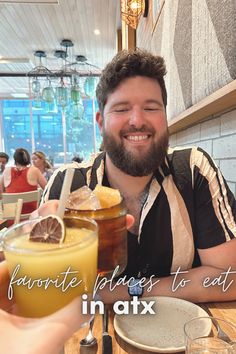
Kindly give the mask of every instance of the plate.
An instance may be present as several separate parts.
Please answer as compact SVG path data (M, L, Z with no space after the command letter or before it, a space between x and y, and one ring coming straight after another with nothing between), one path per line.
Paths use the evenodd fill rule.
M114 320L114 327L116 332L123 340L136 347L141 349L159 353L177 353L185 350L185 341L183 328L185 323L195 317L205 316L209 317L209 315L199 306L188 301L176 298L160 296L161 297L151 297L139 299L142 301L155 301L155 303L152 307L156 314L140 314L143 309L143 305L139 305L141 309L138 314L118 315L116 313Z

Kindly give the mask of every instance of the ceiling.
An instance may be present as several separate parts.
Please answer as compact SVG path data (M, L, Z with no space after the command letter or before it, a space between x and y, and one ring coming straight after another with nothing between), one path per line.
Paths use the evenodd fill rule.
M62 64L62 60L54 58L54 51L60 49L66 49L60 45L61 40L66 39L71 39L75 46L68 48L68 60L73 61L77 55L84 55L88 62L101 68L111 59L116 52L116 43L117 29L121 27L120 18L120 0L59 0L59 4L49 4L15 3L4 3L0 0L0 59L0 98L13 98L13 95L28 93L28 77L7 77L7 74L26 73L39 64L39 58L34 56L34 52L38 50L46 51L47 57L42 59L42 64L52 70L59 69ZM100 31L100 35L93 34L96 28ZM10 59L10 63L4 63L4 59ZM2 76L3 72L6 76Z

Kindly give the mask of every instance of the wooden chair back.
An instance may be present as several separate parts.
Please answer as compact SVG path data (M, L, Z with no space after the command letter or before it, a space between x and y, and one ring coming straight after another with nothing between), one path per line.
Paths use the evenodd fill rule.
M39 202L40 196L41 196L39 188L38 190L28 192L12 193L2 193L2 199L3 203L8 203L15 202L19 199L23 199L23 202L30 202L37 201L37 205Z
M20 222L22 209L23 203L23 199L18 199L17 202L9 203L2 203L2 213L3 219L10 220L14 220L14 224L16 224Z
M2 201L3 205L6 204L6 205L10 203L17 203L18 199L22 199L23 201L23 203L36 201L37 203L37 208L42 194L40 189L39 189L35 191L16 193L2 193ZM28 219L30 215L30 213L24 214L21 213L21 219Z

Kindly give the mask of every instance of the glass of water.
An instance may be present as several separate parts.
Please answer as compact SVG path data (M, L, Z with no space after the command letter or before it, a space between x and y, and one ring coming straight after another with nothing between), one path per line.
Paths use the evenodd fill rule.
M184 325L184 329L186 341L186 354L236 354L236 327L231 323L225 320L217 318L211 317L199 317L193 319L189 321Z

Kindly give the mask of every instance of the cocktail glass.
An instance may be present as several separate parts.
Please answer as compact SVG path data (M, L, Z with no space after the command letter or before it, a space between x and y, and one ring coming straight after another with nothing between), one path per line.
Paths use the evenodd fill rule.
M25 317L40 317L48 315L56 311L69 303L76 297L82 294L92 294L94 284L97 274L97 248L98 250L97 224L92 220L84 219L74 216L65 216L64 221L66 232L65 241L59 244L44 243L29 241L28 237L31 229L40 219L35 219L26 221L11 227L3 235L1 241L10 274L10 284L8 290L9 297L14 296L18 309L19 314Z
M73 216L85 217L94 219L98 225L99 230L98 232L99 236L98 247L98 272L101 277L105 275L108 279L117 267L116 274L117 275L121 274L125 269L127 262L127 237L126 218L127 210L123 199L120 203L111 207L93 210L81 210L69 208L66 209L66 215Z

